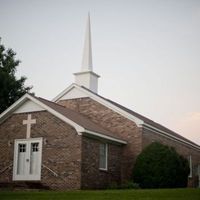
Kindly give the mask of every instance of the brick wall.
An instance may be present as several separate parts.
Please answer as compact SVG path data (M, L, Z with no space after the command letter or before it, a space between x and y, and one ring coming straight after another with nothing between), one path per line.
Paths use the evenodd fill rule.
M197 186L198 179L197 174L197 165L200 164L200 152L186 145L180 144L180 143L157 134L151 131L142 129L137 127L136 124L117 113L97 102L89 98L79 98L77 99L63 100L59 101L59 104L75 110L86 116L96 123L97 123L111 131L118 136L128 141L128 145L125 146L122 153L122 181L127 180L130 178L132 171L133 165L138 154L140 153L142 149L153 141L158 141L164 144L175 147L178 153L179 153L187 158L190 154L192 156L193 164L193 177L188 179L188 186L191 187Z
M198 164L200 164L200 151L196 150L190 146L179 142L156 133L150 130L145 129L143 130L142 143L142 147L144 148L150 144L155 141L157 141L161 143L175 148L178 153L183 156L187 159L189 159L190 154L192 157L193 170L193 174L192 178L188 178L188 186L191 187L197 187L198 185L198 177L197 172Z
M109 130L113 133L114 133L113 136L117 136L127 141L129 143L123 148L122 157L122 172L121 174L122 178L122 182L123 181L129 180L132 174L132 170L134 165L135 160L137 156L141 151L142 147L142 138L141 134L142 134L141 129L137 127L137 125L133 122L124 117L110 109L99 103L89 98L78 98L80 99L62 100L58 103L60 104L71 109L73 109L88 117L90 120Z
M81 172L80 174L81 164L81 136L78 136L76 130L59 119L55 117L46 111L39 112L31 113L33 119L36 119L36 124L32 125L31 133L31 137L35 138L39 137L43 137L43 141L46 141L43 143L42 160L42 176L41 183L46 186L48 186L53 189L80 189ZM14 114L0 125L0 171L6 167L13 163L14 144L14 140L24 138L26 137L26 126L22 125L22 121L27 118L27 114ZM12 167L0 175L0 182L12 182ZM58 177L54 176L53 173L48 170L43 166L46 166L58 174Z
M85 189L90 188L88 189L94 188L92 189L101 188L106 188L111 185L113 184L117 184L119 185L121 181L121 164L122 146L115 145L110 143L108 143L108 169L107 171L99 170L99 149L100 141L93 139L85 137L82 137L82 167L81 171L82 175L82 188Z

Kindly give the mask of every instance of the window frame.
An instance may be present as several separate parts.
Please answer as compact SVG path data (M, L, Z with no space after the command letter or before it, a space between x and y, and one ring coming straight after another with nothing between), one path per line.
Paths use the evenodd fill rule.
M188 177L191 178L192 178L193 172L192 160L192 156L190 154L189 156L189 164L190 172Z
M99 170L106 171L108 170L108 144L106 143L100 143L99 148ZM105 159L104 157L105 161L105 167L101 167L100 165L101 155L100 153L101 149L101 145L104 145L105 149Z

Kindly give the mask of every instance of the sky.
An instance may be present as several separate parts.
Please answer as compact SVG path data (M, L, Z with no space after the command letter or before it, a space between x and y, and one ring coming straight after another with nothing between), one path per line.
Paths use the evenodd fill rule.
M94 71L101 76L99 80L99 94L115 101L165 126L200 145L200 18L200 0L83 0L0 0L0 32L1 42L8 48L12 48L17 54L16 58L22 61L17 71L17 76L27 76L26 85L32 85L36 95L50 100L70 85L74 80L73 73L80 71L81 67L82 55L86 22L88 10L90 14L91 20L93 67Z

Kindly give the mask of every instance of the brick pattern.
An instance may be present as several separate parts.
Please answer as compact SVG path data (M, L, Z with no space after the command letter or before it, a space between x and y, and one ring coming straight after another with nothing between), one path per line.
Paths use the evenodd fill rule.
M107 129L108 130L110 130L113 136L117 136L127 141L129 143L123 148L122 157L122 171L121 175L122 181L126 181L126 180L130 179L135 160L138 154L141 152L142 148L142 130L133 122L124 117L110 109L99 103L95 101L90 98L78 98L80 99L62 100L57 103L66 107L77 111L89 118L92 121Z
M76 130L72 127L45 111L32 113L32 119L36 119L36 124L32 125L31 132L31 138L43 137L43 141L46 141L43 143L42 158L42 173L41 184L48 186L52 189L80 189L81 171L81 136L78 136ZM27 118L27 114L15 114L2 123L0 127L0 151L2 152L0 155L0 171L11 164L13 162L14 144L14 139L21 139L26 137L26 126L22 125L22 121ZM12 167L0 175L0 182L6 182L4 183L12 182ZM51 172L44 167L44 165L46 166L58 174L58 177L54 176L52 172Z
M191 155L192 156L193 174L192 178L188 178L188 187L197 187L198 185L198 174L197 168L198 170L198 164L200 164L200 151L196 150L188 145L184 144L174 140L168 138L153 132L150 130L144 129L143 132L142 142L142 147L144 148L154 141L157 141L161 143L175 148L178 153L183 156L189 160L189 156Z
M108 143L108 169L107 171L99 170L99 146L101 141L96 140L89 138L83 137L82 140L82 169L81 171L82 175L81 184L83 189L88 189L106 188L110 185L115 183L119 185L121 181L121 176L120 178L121 170L121 169L122 146L118 146L110 143Z
M178 142L148 130L142 128L138 128L133 122L127 119L115 112L90 98L77 98L79 99L62 100L58 103L69 108L77 111L91 119L94 122L111 131L115 134L123 139L128 141L128 145L123 148L122 157L122 181L130 179L134 163L137 156L145 146L149 145L153 141L158 141L169 146L173 147L182 155L187 159L191 154L193 163L193 177L188 179L188 187L196 187L198 184L197 167L200 162L200 152L194 149L187 145L182 144Z
M175 147L178 152L186 157L192 155L194 170L193 176L189 181L189 186L193 187L197 185L197 172L196 167L200 162L200 153L192 148L157 134L151 131L136 127L135 123L117 113L101 104L89 98L81 98L70 100L62 100L59 103L84 115L92 121L109 130L111 134L127 141L128 145L120 146L110 143L108 146L108 171L103 171L99 170L99 147L100 141L96 139L78 135L75 129L46 111L36 112L31 113L33 118L38 122L32 126L31 133L31 137L35 138L39 137L43 137L42 165L42 177L40 184L55 190L75 189L86 188L104 188L113 183L118 183L129 180L132 174L132 171L136 157L140 153L142 149L153 141L158 141L171 146ZM22 121L28 117L26 112L21 114L14 114L0 125L0 152L0 171L13 163L14 139L21 139L26 137L26 126L22 125ZM0 175L0 183L12 183L12 166ZM57 177L45 167L48 167L58 175Z

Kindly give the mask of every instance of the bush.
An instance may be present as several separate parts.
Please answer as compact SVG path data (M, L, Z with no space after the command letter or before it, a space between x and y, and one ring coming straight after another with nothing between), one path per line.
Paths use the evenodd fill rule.
M190 171L188 161L177 153L174 148L163 145L157 142L154 142L144 149L138 157L137 157L133 172L133 181L139 184L143 188L167 188L186 187L188 178L189 172Z

